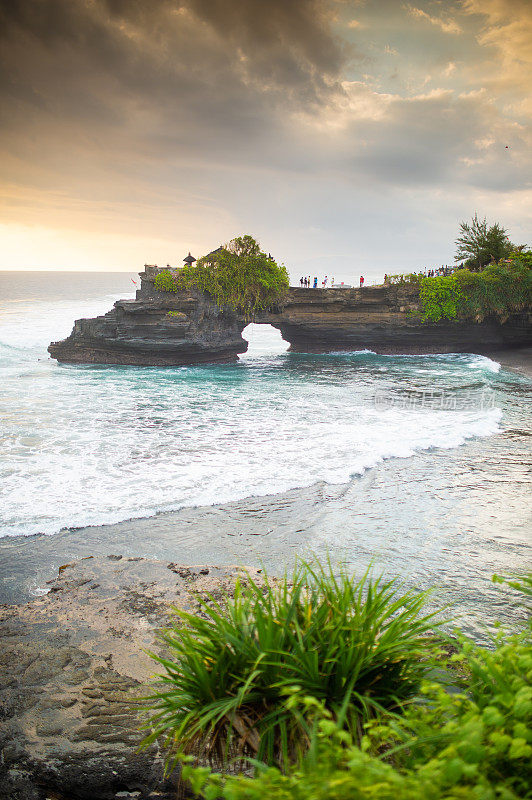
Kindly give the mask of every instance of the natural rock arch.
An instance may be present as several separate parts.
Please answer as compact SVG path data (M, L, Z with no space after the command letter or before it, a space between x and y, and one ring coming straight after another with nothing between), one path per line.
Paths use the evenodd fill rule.
M258 324L269 324L278 329L293 351L310 352L371 349L378 353L406 353L485 352L530 344L532 339L532 313L530 309L511 316L503 323L491 318L479 323L461 320L432 323L423 323L417 287L407 285L366 287L361 289L311 289L291 288L278 306L256 314L252 321ZM69 337L63 341L51 343L48 350L56 360L72 363L95 363L166 366L235 361L248 347L241 333L251 320L228 308L220 308L206 295L188 291L173 293L156 291L154 284L155 267L141 274L141 285L135 300L118 300L111 311L101 317L77 320Z

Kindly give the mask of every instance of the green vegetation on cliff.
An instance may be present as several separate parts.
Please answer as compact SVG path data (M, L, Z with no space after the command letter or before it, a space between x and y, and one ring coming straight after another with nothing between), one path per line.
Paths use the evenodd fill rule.
M255 239L248 235L234 239L226 245L199 259L195 265L188 265L178 271L175 275L169 271L163 271L155 277L155 287L161 291L177 291L181 289L195 289L210 295L219 307L228 306L249 318L257 311L267 308L280 299L289 287L289 277L285 267L276 263L270 256L263 252Z
M472 272L467 269L459 270L447 277L437 277L421 278L420 296L424 321L437 322L443 319L471 318L479 322L490 316L495 316L501 323L511 314L529 307L532 303L532 251L523 252L515 251L508 258L490 265L480 272Z

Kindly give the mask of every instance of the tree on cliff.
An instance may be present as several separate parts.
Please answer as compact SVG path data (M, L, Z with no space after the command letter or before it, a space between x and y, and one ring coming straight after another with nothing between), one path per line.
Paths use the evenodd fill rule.
M480 220L476 212L470 224L463 221L460 226L460 234L455 241L457 248L456 259L466 259L466 265L470 268L479 270L491 262L496 262L508 256L515 246L510 243L506 230L497 223L488 228L486 218Z
M256 311L267 308L280 299L289 287L289 277L285 267L276 263L272 257L261 251L259 243L250 235L233 238L228 244L199 259L195 265L183 267L176 277L177 287L187 289L195 288L210 295L220 307L228 306L250 318Z

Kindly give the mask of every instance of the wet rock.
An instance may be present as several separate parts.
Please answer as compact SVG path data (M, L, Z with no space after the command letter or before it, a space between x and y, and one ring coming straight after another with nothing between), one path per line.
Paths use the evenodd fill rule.
M203 593L230 594L240 568L184 567L144 559L88 558L62 569L47 595L22 606L0 607L0 746L4 752L0 767L0 800L114 800L118 797L139 800L169 800L175 798L176 775L170 781L163 777L164 755L156 744L145 750L138 750L143 735L140 697L145 694L147 681L155 669L145 650L161 651L155 635L168 621L170 604L192 610L197 604L197 597Z

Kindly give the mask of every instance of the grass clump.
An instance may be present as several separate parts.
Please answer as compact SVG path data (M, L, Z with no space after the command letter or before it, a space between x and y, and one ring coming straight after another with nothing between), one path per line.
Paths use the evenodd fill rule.
M396 710L415 695L432 664L428 655L436 649L435 639L428 631L436 625L433 614L423 614L426 592L401 592L395 580L374 579L367 573L356 582L344 570L337 575L331 565L300 563L291 575L276 583L267 580L261 586L248 576L245 584L237 582L233 598L218 603L211 599L201 601L201 616L176 609L176 624L165 631L162 638L169 655L165 657L152 656L165 670L152 697L151 740L162 735L175 750L205 755L222 764L235 755L250 756L265 763L287 767L309 746L308 729L300 709L305 697L313 697L335 721L340 719L355 741L360 738L364 725L374 714Z
M403 705L403 715L382 712L366 723L363 737L357 738L345 727L342 713L336 718L323 701L300 698L301 715L309 745L305 753L283 771L277 766L257 763L255 776L217 774L206 768L193 767L191 757L182 756L182 776L199 796L209 800L343 800L526 800L532 796L532 631L529 617L525 630L517 634L507 634L501 628L488 649L460 636L458 652L453 657L458 667L453 691L436 682L424 682L416 702ZM523 593L529 610L532 580L530 575L517 581L506 581L510 586Z

